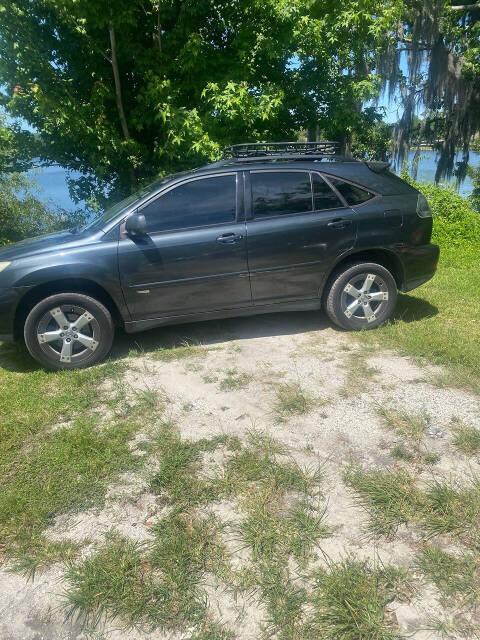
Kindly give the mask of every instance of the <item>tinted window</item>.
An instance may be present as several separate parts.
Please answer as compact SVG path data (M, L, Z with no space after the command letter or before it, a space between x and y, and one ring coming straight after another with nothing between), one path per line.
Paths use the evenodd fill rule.
M338 197L328 184L317 174L312 174L313 183L314 199L315 210L320 210L338 208L344 206Z
M329 179L345 199L350 206L361 204L373 198L374 194L351 184L338 179L329 177Z
M146 218L148 231L152 232L233 222L235 218L236 188L236 179L234 175L216 177L194 180L172 189L146 206L142 211Z
M251 174L253 213L256 218L307 212L312 211L312 199L310 177L308 172L285 172L260 172Z

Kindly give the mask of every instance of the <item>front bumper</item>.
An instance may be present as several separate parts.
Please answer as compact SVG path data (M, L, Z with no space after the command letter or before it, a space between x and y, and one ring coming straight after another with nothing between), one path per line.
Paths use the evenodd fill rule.
M14 320L17 307L21 297L24 292L24 288L17 288L19 289L11 288L0 289L0 341L4 342L13 340L14 334Z
M403 267L403 275L401 291L406 292L410 291L421 285L431 279L435 274L438 264L440 250L438 246L434 244L429 244L418 246L410 246L399 248L396 253Z

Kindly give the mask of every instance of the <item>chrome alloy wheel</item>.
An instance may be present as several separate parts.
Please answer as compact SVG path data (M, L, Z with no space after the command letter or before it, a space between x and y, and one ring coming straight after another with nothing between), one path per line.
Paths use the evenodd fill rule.
M342 292L341 301L341 310L347 318L355 318L368 324L376 320L387 305L389 297L388 289L386 284L382 278L378 275L370 273L361 273L356 275L347 283Z
M63 363L79 363L88 357L91 352L96 350L99 344L100 336L100 326L94 316L82 307L71 305L64 305L50 309L42 316L37 326L37 336L40 347L49 357L53 357Z

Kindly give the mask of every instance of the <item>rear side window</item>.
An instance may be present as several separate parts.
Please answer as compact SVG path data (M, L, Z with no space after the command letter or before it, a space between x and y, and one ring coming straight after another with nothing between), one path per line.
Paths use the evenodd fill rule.
M330 182L335 186L340 193L345 199L348 205L352 206L361 204L375 197L375 194L356 186L333 177L329 177Z
M316 174L312 174L314 201L314 207L316 211L321 210L325 210L344 207L337 195L320 175Z
M276 172L251 172L251 180L253 213L255 218L259 218L308 212L312 212L312 195L310 177L309 172L297 172L280 171Z
M148 232L154 232L235 222L236 213L236 175L224 175L190 181L172 189L145 206L141 211L145 215Z

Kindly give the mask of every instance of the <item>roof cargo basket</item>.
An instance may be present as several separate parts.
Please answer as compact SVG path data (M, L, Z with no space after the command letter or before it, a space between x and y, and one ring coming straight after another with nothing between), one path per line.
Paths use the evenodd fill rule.
M224 159L237 159L275 157L288 157L293 156L297 157L306 156L336 156L340 150L340 143L331 141L321 141L317 142L281 142L259 143L250 143L238 144L227 147L224 151Z

